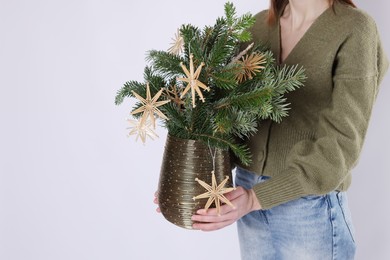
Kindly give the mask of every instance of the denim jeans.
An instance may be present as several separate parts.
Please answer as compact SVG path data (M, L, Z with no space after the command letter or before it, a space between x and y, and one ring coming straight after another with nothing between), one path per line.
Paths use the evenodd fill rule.
M347 203L346 193L335 191L325 195L312 195L304 197L279 205L267 210L253 211L237 221L241 255L242 260L329 260L333 259L348 260L353 259L356 250L350 214ZM237 186L242 186L247 189L258 183L266 181L269 177L256 175L241 168L237 168L235 182Z

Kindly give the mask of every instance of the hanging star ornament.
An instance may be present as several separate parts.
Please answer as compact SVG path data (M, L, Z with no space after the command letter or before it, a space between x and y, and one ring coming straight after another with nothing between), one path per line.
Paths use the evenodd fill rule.
M143 144L144 143L145 143L147 137L152 138L150 139L154 140L154 138L158 138L158 136L153 130L151 127L152 123L148 118L141 117L141 119L137 120L128 119L127 121L129 122L131 126L127 129L131 129L128 135L128 136L135 135L136 135L136 141L140 138Z
M176 85L174 85L169 88L166 89L166 93L165 93L168 98L173 102L179 106L181 106L185 104L183 100L180 97L180 89L178 89Z
M171 40L173 41L170 48L168 50L169 53L176 55L178 55L182 53L184 49L184 39L181 35L180 31L178 28L176 35L175 33L175 37Z
M157 101L160 96L161 96L163 89L160 89L152 99L151 96L149 84L150 83L147 83L146 88L146 99L142 97L134 91L132 91L133 95L142 103L142 106L138 108L131 112L132 115L140 113L143 113L142 118L146 120L149 116L150 117L153 128L155 129L155 119L154 114L156 114L161 118L167 120L169 119L157 108L171 101L169 100Z
M202 93L200 88L201 88L208 91L211 89L208 87L203 83L198 80L201 70L204 65L203 61L194 73L193 55L191 53L190 58L190 68L189 72L182 62L180 64L187 78L177 78L178 81L183 81L188 83L188 84L182 93L180 98L182 98L191 88L192 102L194 108L195 106L195 91L199 96L199 98L203 101L201 102L205 102L205 100Z
M254 75L266 67L263 66L266 62L265 56L261 54L257 53L253 53L249 55L247 55L237 62L240 66L240 70L238 70L236 77L236 78L239 84L240 83L253 78Z
M193 197L193 200L205 198L209 198L206 204L204 209L207 210L211 205L214 202L216 206L218 216L219 214L220 216L220 210L221 202L223 202L227 204L232 207L234 207L234 205L223 195L234 190L236 189L232 187L230 188L226 188L224 187L229 179L228 175L218 186L216 179L214 171L212 171L212 182L211 186L203 181L196 178L195 180L208 191L195 197Z

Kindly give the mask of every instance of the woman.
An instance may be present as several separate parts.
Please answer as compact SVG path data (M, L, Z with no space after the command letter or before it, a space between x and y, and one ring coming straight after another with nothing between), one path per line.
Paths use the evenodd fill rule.
M194 228L206 231L220 229L237 221L242 259L353 259L355 251L353 232L345 192L351 184L351 170L356 165L363 143L374 101L378 91L378 87L388 66L374 21L368 15L356 8L351 0L271 0L271 8L256 15L256 23L252 30L254 41L270 47L280 64L299 65L305 68L307 79L304 87L289 94L288 98L292 108L289 116L280 123L264 122L256 135L248 141L253 157L253 163L248 168L237 164L236 175L236 184L238 188L227 195L236 208L225 205L221 208L221 215L216 215L216 209L200 210L193 216Z

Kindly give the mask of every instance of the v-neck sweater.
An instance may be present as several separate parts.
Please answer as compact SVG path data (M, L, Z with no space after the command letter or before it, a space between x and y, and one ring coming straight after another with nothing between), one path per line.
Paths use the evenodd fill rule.
M257 184L253 188L263 209L267 209L286 202L308 195L323 195L335 190L346 191L351 183L351 171L357 163L361 151L368 126L371 113L380 83L388 67L388 61L384 53L376 25L373 19L363 11L337 2L334 5L323 12L312 24L283 62L286 66L298 64L304 68L307 79L302 87L286 95L291 108L288 117L284 118L281 123L275 123L267 120L260 123L258 131L247 143L252 154L252 164L248 166L237 165L257 174L271 177L267 181ZM256 22L251 30L254 42L269 47L275 56L280 61L280 27L279 20L273 25L268 25L267 20L268 11L264 10L255 16Z

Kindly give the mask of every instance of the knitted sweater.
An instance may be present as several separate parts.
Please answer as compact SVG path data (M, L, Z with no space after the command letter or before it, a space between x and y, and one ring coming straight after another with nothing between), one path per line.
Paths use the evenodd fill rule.
M249 166L239 166L260 175L270 176L270 179L253 187L253 188L264 210L300 197L313 194L320 195L336 190L345 191L351 185L351 169L356 165L364 140L375 98L378 92L378 87L388 67L388 62L383 51L376 26L372 18L360 10L336 2L334 8L330 7L317 18L291 52L284 62L289 65L300 64L305 70L307 79L303 87L288 94L287 98L291 106L290 114L280 124L269 121L261 122L258 132L247 142L252 153L253 163ZM255 42L268 46L280 61L280 31L279 20L272 27L267 24L267 10L256 14L256 22L252 29L253 38Z

